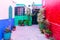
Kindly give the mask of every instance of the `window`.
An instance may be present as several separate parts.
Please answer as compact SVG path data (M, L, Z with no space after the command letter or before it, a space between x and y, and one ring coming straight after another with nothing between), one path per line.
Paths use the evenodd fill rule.
M15 7L15 16L17 16L24 15L25 11L25 8L23 7Z

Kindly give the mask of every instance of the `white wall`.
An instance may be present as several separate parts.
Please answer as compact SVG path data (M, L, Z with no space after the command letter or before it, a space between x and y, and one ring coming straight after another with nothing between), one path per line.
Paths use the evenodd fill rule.
M9 18L8 14L9 15L8 9L9 11L9 8L10 4L13 8L14 9L15 4L10 0L0 0L0 20L4 19L8 19ZM12 13L14 14L14 12ZM12 16L14 17L14 15ZM13 11L14 11L14 10L13 9Z
M27 5L25 6L30 5L34 2L37 4L42 4L42 0L12 0L19 4L24 4Z
M31 5L30 9L32 10L32 6L33 2L36 4L42 4L42 0L12 0L16 2L16 4L25 4L27 8L29 4L30 5ZM26 12L26 7L25 10ZM32 13L32 12L31 11L31 13Z
M0 20L4 19L8 19L9 18L8 14L9 16L9 12L8 12L10 4L13 8L13 19L14 17L14 10L15 4L11 1L15 1L17 4L25 4L26 6L30 5L34 2L37 4L42 4L42 0L0 0Z

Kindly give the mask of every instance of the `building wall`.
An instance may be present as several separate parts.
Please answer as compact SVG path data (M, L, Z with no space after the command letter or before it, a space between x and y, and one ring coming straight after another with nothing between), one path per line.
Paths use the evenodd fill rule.
M39 1L35 0L13 0L18 4L25 4L27 6L33 4L33 2L36 4L42 4L42 0L37 0Z
M9 10L8 12L9 9L10 4L11 5L13 9L13 13L11 14L14 14L14 8L15 4L10 0L0 0L0 20L4 19L8 19L9 18L8 14L9 16ZM14 15L13 16L14 18Z
M60 40L60 0L45 0L46 2L45 6L46 8L46 18L49 20L51 24L50 28L52 32L55 39L56 40Z
M11 0L0 0L0 40L2 40L3 33L6 27L8 27L9 24L14 25L14 19L9 19L9 6L11 5L13 9L12 13L13 12L12 14L13 16L12 18L14 18L14 9L15 5ZM10 22L8 21L11 20Z

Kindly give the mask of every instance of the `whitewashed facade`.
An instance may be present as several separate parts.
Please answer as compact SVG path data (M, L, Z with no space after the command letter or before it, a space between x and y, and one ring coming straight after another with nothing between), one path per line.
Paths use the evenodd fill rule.
M9 17L9 6L12 6L12 18L14 18L14 11L15 3L11 0L0 0L0 20L4 19L8 19Z

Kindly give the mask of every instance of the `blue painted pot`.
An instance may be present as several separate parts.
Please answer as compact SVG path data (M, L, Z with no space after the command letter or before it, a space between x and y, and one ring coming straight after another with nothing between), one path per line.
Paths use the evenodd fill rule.
M11 38L11 32L6 32L8 33L4 33L4 38L3 36L4 40L7 40Z

